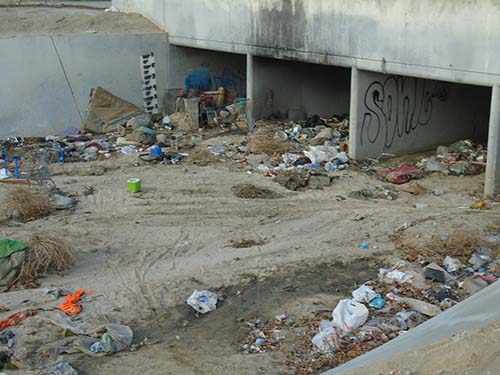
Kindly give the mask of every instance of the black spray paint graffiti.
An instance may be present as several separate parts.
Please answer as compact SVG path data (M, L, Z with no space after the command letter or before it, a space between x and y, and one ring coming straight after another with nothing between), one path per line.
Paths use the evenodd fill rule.
M437 99L443 102L448 99L449 87L441 83L434 83L433 89L428 88L433 82L422 79L394 76L390 76L384 82L376 81L369 85L364 96L365 112L363 116L361 131L361 146L365 140L371 143L384 141L384 149L390 149L396 137L400 138L413 132L420 126L427 126L431 121L434 105Z

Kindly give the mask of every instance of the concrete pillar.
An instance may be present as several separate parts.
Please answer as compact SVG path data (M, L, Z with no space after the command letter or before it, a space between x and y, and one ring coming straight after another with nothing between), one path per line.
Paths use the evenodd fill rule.
M489 125L488 141L487 164L486 171L485 188L484 192L485 196L491 197L500 192L500 85L494 85L492 91Z
M349 134L350 132L349 141L349 154L351 159L357 159L358 149L357 151L358 128L357 123L358 115L359 81L359 71L356 67L352 67L351 72L350 107L349 126L350 124Z
M251 131L254 127L254 120L253 107L255 98L254 97L254 56L250 54L247 54L247 65L246 69L247 73L246 84L247 98L250 100L247 104L247 119L248 129Z

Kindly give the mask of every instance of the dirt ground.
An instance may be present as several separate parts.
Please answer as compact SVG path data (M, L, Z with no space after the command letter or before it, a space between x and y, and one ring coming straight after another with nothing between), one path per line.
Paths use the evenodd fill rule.
M79 193L87 186L92 186L95 192L87 197L79 195L80 204L73 210L57 212L47 218L24 224L5 220L0 223L0 237L25 239L34 232L47 232L68 239L78 251L77 265L64 275L49 276L41 280L41 287L58 287L68 289L93 289L94 293L84 300L84 309L77 320L87 322L123 322L134 330L136 344L145 339L159 341L156 345L143 346L134 352L125 352L97 359L81 355L70 361L80 374L109 375L129 373L156 374L287 374L280 351L258 354L243 354L240 349L246 321L284 314L296 320L314 316L323 311L330 313L340 298L348 296L355 287L376 274L378 254L391 254L395 248L391 235L405 223L410 224L403 234L406 241L417 243L431 241L433 237L452 236L457 230L480 233L490 227L500 225L500 211L497 203L489 203L489 210L472 210L470 192L481 192L484 176L457 177L433 175L419 181L429 192L418 197L402 192L397 200L362 200L349 198L349 192L386 184L362 172L343 171L332 185L321 190L289 191L268 177L248 173L225 162L204 167L188 164L177 165L133 166L137 156L120 154L102 162L74 163L54 167L55 181L62 191ZM1 295L1 304L14 311L30 307L54 307L58 305L38 289L10 291ZM224 291L226 302L215 311L199 319L185 302L195 288ZM275 191L282 196L277 199L240 199L233 194L232 186L249 183ZM142 178L144 193L132 194L127 192L126 180L132 177ZM234 248L229 244L250 239L260 244L249 248ZM0 185L0 200L8 196L8 189ZM428 203L428 208L415 209L415 203ZM364 241L371 246L366 250L359 247ZM9 314L0 313L0 320Z
M8 36L39 35L84 34L84 33L97 34L126 33L149 33L162 32L155 25L141 15L132 13L106 12L102 9L91 9L71 7L18 6L20 7L4 6L0 6L0 35L4 37Z

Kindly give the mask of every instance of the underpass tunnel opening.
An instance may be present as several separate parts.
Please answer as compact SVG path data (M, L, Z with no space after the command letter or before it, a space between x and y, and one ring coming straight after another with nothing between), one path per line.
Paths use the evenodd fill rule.
M446 146L461 140L468 140L485 145L488 139L490 108L492 89L488 87L411 77L360 71L353 81L353 109L350 134L350 145L351 157L358 160L380 157L384 153L400 156L419 152L430 151L441 145Z
M253 56L253 78L252 110L254 120L273 119L287 121L300 121L314 115L326 118L336 115L340 116L349 114L350 103L351 69L340 67Z
M224 88L224 104L231 104L238 98L246 98L247 94L246 79L246 55L170 45L169 50L169 75L166 97L164 107L169 114L175 112L177 96L181 90L185 90L187 94L197 91L216 91L220 88Z

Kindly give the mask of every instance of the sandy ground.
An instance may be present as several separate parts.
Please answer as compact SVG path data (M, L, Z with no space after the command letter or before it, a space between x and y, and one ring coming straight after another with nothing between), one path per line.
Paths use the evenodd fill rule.
M101 9L88 9L65 7L30 7L26 6L18 7L0 7L0 36L45 35L78 34L86 33L99 34L122 33L152 33L163 32L147 19L138 14L131 13L109 12L105 12Z
M403 192L398 200L359 200L348 198L348 192L385 184L361 172L345 171L332 185L321 190L289 191L266 177L227 167L229 163L203 167L189 165L133 166L134 156L117 155L103 162L75 163L56 168L54 178L59 188L67 192L81 192L85 186L92 186L96 192L88 197L80 196L80 203L74 211L60 211L47 218L24 224L5 221L0 223L0 236L22 240L37 231L48 232L68 239L78 251L78 262L68 274L43 278L40 285L74 289L93 289L94 293L86 300L78 321L91 322L125 322L135 331L135 343L146 337L161 340L157 344L99 359L84 356L76 357L72 362L81 375L141 374L285 374L280 357L277 353L246 355L239 352L243 321L262 316L271 317L283 313L295 317L306 317L319 310L331 311L340 298L350 294L353 288L374 275L377 267L369 260L376 253L388 254L395 248L389 236L404 223L415 224L403 233L408 240L429 241L434 236L453 235L456 230L480 233L488 227L500 225L500 210L498 204L492 203L489 210L471 210L470 191L481 192L484 176L460 177L431 176L419 181L429 192L417 197ZM184 302L195 288L226 289L227 299L223 306L199 320ZM28 307L53 307L58 304L38 290L13 290L1 295L1 304L15 311ZM236 198L230 189L237 183L250 183L271 189L281 194L282 198L272 200ZM262 239L266 244L244 249L230 248L229 241L243 238ZM131 177L142 178L144 192L136 195L127 193L126 180ZM416 202L429 203L429 208L415 209ZM8 194L6 188L0 185L0 199ZM359 249L362 242L370 243L370 250Z

